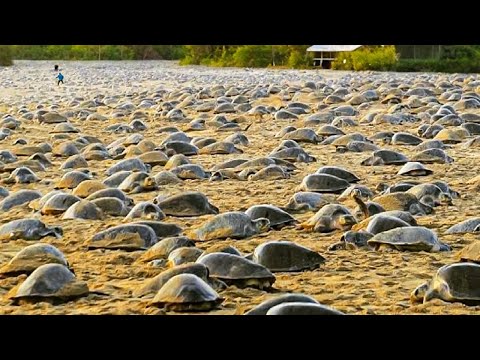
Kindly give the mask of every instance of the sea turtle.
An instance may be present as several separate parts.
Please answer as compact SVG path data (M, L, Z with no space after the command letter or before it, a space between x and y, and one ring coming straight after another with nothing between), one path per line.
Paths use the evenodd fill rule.
M381 206L387 211L394 210L408 211L413 215L423 215L432 214L434 211L432 207L419 201L415 195L407 193L401 192L395 192L382 195L374 198L373 201L377 203Z
M80 200L69 207L65 212L62 219L74 219L97 220L104 220L104 215L103 211L92 202L87 200Z
M213 171L217 171L223 169L228 169L235 168L235 167L248 161L247 159L230 159L214 166L212 169Z
M425 227L417 226L410 227L399 227L379 233L367 241L368 245L377 250L383 247L391 248L402 251L424 251L429 252L448 251L452 250L450 246L439 241L437 235L431 230Z
M300 228L317 232L326 233L331 232L337 229L342 230L348 230L357 222L355 218L347 208L341 205L335 204L329 204L324 206L313 216L306 221L300 224Z
M100 190L107 189L107 186L105 185L101 182L97 180L87 180L83 181L79 184L73 189L72 194L81 198L85 198L96 192Z
M168 258L168 264L171 268L182 264L195 262L198 258L204 251L200 249L195 247L181 247L173 250L169 253Z
M140 262L148 262L153 260L164 259L168 258L169 254L174 250L178 248L189 247L194 247L195 243L187 237L183 236L177 236L173 237L166 237L159 241L147 250L139 259Z
M3 188L5 187L0 187L0 199L2 199L6 197L10 194L8 190L9 189Z
M196 260L196 262L204 265L208 268L210 277L223 281L228 285L234 285L240 288L251 287L262 289L266 289L270 288L277 278L265 267L255 263L243 257L231 254L217 252L219 253L211 253Z
M88 163L84 157L83 155L79 154L71 156L66 160L64 161L60 167L61 170L69 169L82 168L86 168L88 167Z
M155 179L145 172L134 172L128 176L118 185L118 189L123 191L128 194L134 194L143 192L152 191L158 189L157 183L156 183Z
M100 190L95 192L87 197L86 200L92 201L97 199L109 197L113 197L117 198L122 201L128 206L133 205L134 201L130 198L126 196L124 192L118 189L114 188L108 188L106 189Z
M210 214L219 214L219 209L209 202L208 198L203 194L199 192L185 192L187 193L182 193L161 199L157 198L152 201L167 215L180 217L187 216L200 216Z
M287 204L284 209L291 212L293 211L297 212L308 211L317 211L325 205L326 205L334 199L328 199L328 197L324 194L317 193L313 192L297 192L292 196Z
M46 215L56 215L61 214L67 210L70 207L77 202L81 200L80 198L74 195L62 193L58 193L48 198L43 205L40 210L41 214Z
M475 233L480 232L480 217L474 217L461 222L454 225L447 229L445 233L450 234Z
M113 197L104 197L92 200L91 203L100 209L105 215L116 216L125 216L128 214L129 210L123 201L117 198Z
M40 266L31 273L24 282L20 284L17 288L12 289L10 298L16 303L23 301L30 302L50 301L54 303L66 301L88 295L89 290L86 282L78 280L72 272L65 266L61 264L49 263Z
M169 170L179 178L183 180L187 180L188 179L193 180L197 179L201 180L202 179L206 179L210 177L211 173L204 170L202 166L195 164L184 164L186 165L181 165Z
M183 273L172 277L162 286L152 301L152 305L161 307L168 311L170 310L179 312L188 311L209 311L219 306L224 301L204 280L193 274L187 273Z
M344 153L348 151L353 152L357 152L376 151L381 149L376 145L369 142L363 141L350 141L349 143L343 146L337 146L336 148L336 152L340 153Z
M217 215L204 223L199 227L195 229L190 229L186 235L197 241L203 241L215 239L233 238L236 239L246 238L260 233L269 229L270 227L269 219L261 218L253 220L246 214L242 212L235 211Z
M270 308L283 303L290 303L292 302L297 303L301 302L306 303L311 303L318 304L317 300L307 295L294 293L285 294L271 298L263 302L243 314L246 315L266 315Z
M403 165L409 161L407 157L401 153L390 150L377 150L379 151L374 151L372 155L368 158L362 161L360 165L367 166L391 165Z
M158 221L164 219L165 215L161 209L155 204L147 201L143 201L136 204L130 211L124 219L125 222L130 221L134 219L148 219Z
M269 220L271 228L278 230L286 226L293 225L298 221L289 214L283 210L275 206L268 204L263 204L261 205L255 205L248 208L245 212L252 220L256 220L261 218L265 218Z
M193 138L190 143L194 145L200 149L202 149L202 148L212 144L217 143L217 139L209 137L195 137L197 138Z
M191 164L191 162L185 155L181 154L176 154L172 156L171 156L169 160L167 162L164 167L164 170L171 170L176 167L181 166L179 165Z
M282 138L288 140L294 140L297 142L303 142L316 144L322 141L324 139L323 138L315 133L315 131L309 128L300 128L286 133Z
M159 147L158 149L163 151L163 152L169 156L171 156L177 154L182 154L186 156L190 156L197 155L199 150L198 147L195 146L187 142L175 141L171 141L164 144L165 145Z
M108 169L106 171L106 175L109 176L120 171L134 171L149 172L150 168L150 166L146 165L143 161L137 158L131 158L123 160L122 160L117 163L113 165Z
M56 189L73 189L79 185L82 182L86 180L90 180L92 179L92 175L89 171L88 173L83 171L76 170L72 170L63 175L61 179L56 183L55 188Z
M177 176L170 171L161 171L154 176L154 179L157 185L157 186L166 185L171 185L180 184L184 181L183 180L178 178Z
M238 132L229 136L224 139L224 142L228 142L232 143L236 145L248 146L249 145L249 141L246 135L239 132Z
M418 145L413 148L414 151L422 151L430 149L446 149L447 147L442 141L436 140L427 140L429 141L424 141L424 142Z
M305 315L309 316L314 315L344 315L344 313L324 305L312 303L300 302L287 302L274 306L267 311L266 315Z
M458 254L457 257L458 258L460 262L469 262L473 263L480 264L480 243L476 241L463 248Z
M53 236L60 239L63 235L63 231L61 227L50 227L38 219L28 218L22 219L14 220L0 226L0 240L14 240L18 239L29 240L39 240L47 236Z
M406 193L415 195L419 201L430 206L447 205L452 205L452 198L448 193L444 193L439 187L431 183L427 183L425 184L419 184L412 187L406 191Z
M159 165L165 165L169 159L168 158L166 154L161 151L157 150L153 151L144 152L138 156L138 159L151 166L152 167Z
M50 263L57 263L68 267L69 265L63 253L54 246L49 244L37 243L25 247L20 251L6 264L0 268L0 276L16 276L22 274L30 274L37 268L42 265Z
M266 167L257 171L255 169L247 168L241 171L238 175L239 179L244 180L245 178L250 181L269 180L273 180L286 179L290 177L290 173L286 171L286 169L281 166L275 165L270 165Z
M406 162L398 172L397 175L408 176L427 176L433 174L432 170L426 168L422 163L416 162Z
M414 135L404 132L398 132L393 135L391 142L394 145L411 145L415 146L420 144L424 141L423 140Z
M199 154L208 154L212 155L219 154L240 154L244 152L240 149L236 148L234 144L230 142L226 142L222 141L223 142L216 142L212 144L208 145L204 147L199 150Z
M31 201L39 198L43 195L39 191L31 190L23 189L25 190L19 190L13 193L11 193L6 197L0 201L0 212L6 212L17 206L29 203Z
M469 306L480 304L480 286L479 282L480 276L480 265L472 263L457 263L445 265L438 269L436 273L431 280L419 286L411 293L410 298L413 303L425 303L433 299L437 298L447 302L459 302Z
M411 157L411 161L423 163L430 163L449 164L454 162L454 159L447 155L444 150L436 148L431 148L433 149L428 149L415 154Z
M90 249L104 248L113 249L132 250L147 249L157 242L157 236L151 227L145 225L132 223L130 224L119 225L107 229L96 234L86 241L85 245Z
M188 263L179 265L164 271L152 278L147 280L146 282L133 291L133 296L138 297L152 297L165 285L167 281L176 276L180 274L192 274L197 276L203 280L208 283L210 282L208 278L208 270L206 266L202 264L194 263Z
M200 256L199 258L200 258L207 255L211 253L218 252L231 254L239 256L243 256L241 252L233 246L227 245L223 243L219 243L208 247ZM251 260L250 257L249 260Z
M455 199L460 198L460 193L452 189L445 181L438 180L436 181L431 182L431 184L435 185L440 188L443 193L449 194L452 199Z
M269 241L258 246L254 251L252 259L254 262L264 266L273 272L294 272L315 269L325 262L325 258L316 252L304 247L289 241Z
M337 201L342 202L348 199L352 198L354 190L358 190L359 191L358 195L363 199L367 200L373 198L374 194L367 186L358 184L354 184L354 185L349 186L344 192L337 197Z
M68 157L79 154L80 153L77 147L74 142L60 142L53 147L52 151L52 155L56 157Z
M343 179L337 177L333 175L325 174L311 174L304 177L301 184L294 191L320 192L318 193L337 193L342 192L350 186L349 182Z
M21 184L25 184L29 183L38 182L40 181L40 178L31 170L27 167L19 167L12 172L8 178L3 180L4 185L5 184L15 184L13 183Z

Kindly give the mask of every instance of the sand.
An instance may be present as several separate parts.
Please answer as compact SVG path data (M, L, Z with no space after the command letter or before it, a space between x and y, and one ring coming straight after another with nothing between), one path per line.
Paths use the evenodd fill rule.
M270 240L289 240L319 252L328 260L317 270L293 273L277 273L273 292L250 289L239 289L233 286L220 293L226 299L220 309L207 313L212 315L240 314L276 294L294 292L310 295L323 304L331 306L348 314L477 314L480 308L434 300L426 304L414 305L409 302L409 294L416 287L431 278L439 267L457 261L456 253L465 246L479 239L478 235L445 235L445 231L451 226L470 217L479 216L479 205L474 184L467 184L468 180L478 174L479 152L456 146L446 152L456 160L451 164L428 164L434 173L420 181L443 180L460 193L462 198L454 200L454 206L437 207L434 215L418 218L419 223L436 231L441 240L452 246L453 251L440 253L380 252L361 250L328 252L327 248L341 237L340 231L329 234L310 233L290 228L279 231L272 231L244 240L223 240L244 253L251 253L256 246ZM41 242L50 243L63 251L78 278L87 282L90 289L107 295L95 294L60 305L44 303L17 306L5 297L10 289L23 281L27 276L0 279L0 314L163 314L159 309L148 307L150 300L132 297L132 292L148 279L165 270L136 262L143 252L139 251L131 252L104 250L87 251L82 243L97 232L122 222L122 217L109 217L104 221L61 220L61 216L40 216L48 225L61 225L65 231L62 239L44 238ZM158 191L131 195L135 202L152 199L159 194L175 194L190 190L203 192L222 212L245 209L254 204L285 205L305 175L315 172L322 165L339 165L353 172L362 179L361 183L373 189L380 182L395 183L403 178L396 174L399 166L363 167L358 164L370 153L336 153L334 147L309 144L302 145L306 151L318 159L314 164L296 163L299 169L290 179L272 181L242 182L231 180L216 182L189 180L180 185L164 187ZM117 66L119 77L123 68L134 67L135 71L141 71L143 65L136 62L106 63L64 63L65 87L55 87L52 62L19 62L13 68L0 70L0 81L7 82L12 79L12 87L4 86L0 91L0 112L7 112L13 102L25 102L33 112L36 102L25 100L42 92L45 104L53 103L47 99L56 95L64 96L73 89L86 95L87 83L93 93L120 93L126 89L151 90L161 85L173 89L177 86L173 81L163 82L161 68L187 73L204 73L219 72L227 78L231 72L238 73L237 69L206 69L202 67L179 68L174 62L146 62L146 79L126 79L123 87L110 89L105 84L97 85L92 79L101 82L102 77L95 75L99 67ZM273 136L286 125L301 126L301 121L276 121L270 116L261 121L250 119L255 122L246 133L250 141L242 156L251 158L268 154L280 141ZM0 143L0 149L14 150L13 141L20 137L27 139L30 146L48 140L53 126L24 121L22 129ZM44 173L37 173L42 179L42 183L5 185L12 192L24 188L40 190L44 194L52 189L52 182L58 181L63 173L58 168L65 159L52 157L53 167ZM103 130L107 125L131 120L114 119L103 122L96 121L88 122L73 118L69 121L85 134L97 136L107 145L118 137ZM158 127L170 125L182 126L163 119L151 117L145 123L150 127L142 135L158 144L166 134L158 134ZM14 254L33 242L18 240L0 244L0 265L8 262ZM218 163L239 156L233 155L199 155L192 158L193 162L209 168ZM330 79L345 76L345 72L281 70L277 72ZM0 224L32 215L32 210L25 205L0 215ZM166 222L174 223L186 228L199 225L212 216L208 215L194 218L167 217ZM105 170L116 161L89 161L89 168L101 175L95 178L103 181ZM385 125L346 128L348 132L358 131L367 136L386 129ZM221 139L232 133L217 133L211 129L188 134L192 136L210 136ZM82 83L79 75L73 85L67 69L81 67L80 74L88 74ZM388 126L389 130L415 132L418 124ZM282 101L275 96L257 99L254 103L279 105ZM408 156L413 153L409 146L387 146L383 148L395 148ZM196 243L199 248L206 249L219 240ZM305 220L314 213L294 215L299 220ZM31 76L28 83L22 83L22 76ZM39 82L35 83L36 72L41 73ZM154 174L163 168L158 166L153 169ZM106 108L98 113L108 113Z

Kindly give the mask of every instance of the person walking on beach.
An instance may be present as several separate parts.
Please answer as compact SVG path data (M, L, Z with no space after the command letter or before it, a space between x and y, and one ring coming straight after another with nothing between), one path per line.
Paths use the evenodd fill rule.
M56 77L58 80L57 84L59 87L61 81L62 84L64 84L64 80L63 82L64 77L62 73L60 71Z

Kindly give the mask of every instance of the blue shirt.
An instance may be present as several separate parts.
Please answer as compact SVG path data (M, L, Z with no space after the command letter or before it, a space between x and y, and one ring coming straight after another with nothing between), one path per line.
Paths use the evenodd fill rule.
M63 80L64 77L63 74L59 73L57 76L57 77L59 80Z

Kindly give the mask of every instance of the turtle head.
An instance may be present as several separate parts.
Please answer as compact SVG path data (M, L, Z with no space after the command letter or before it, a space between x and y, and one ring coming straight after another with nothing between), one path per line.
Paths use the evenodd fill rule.
M345 248L348 249L356 249L358 248L367 246L367 242L371 237L372 239L373 235L369 233L361 231L362 232L351 231L347 231L342 235L341 240L341 241L345 243Z
M386 192L389 187L390 186L386 183L382 182L383 183L379 183L376 187L375 189L378 193L382 194Z
M155 179L149 176L144 179L144 187L148 189L149 188L154 189L152 188L156 188L157 185Z
M50 227L48 234L55 236L58 239L62 238L63 234L63 229L60 227L52 227L51 229Z
M314 232L325 233L332 231L333 229L332 230L331 218L327 216L323 216L318 219L313 228L313 230Z
M209 181L220 181L224 180L224 177L220 171L214 171L211 176L210 175Z
M424 302L425 294L429 291L430 283L428 282L419 286L415 289L414 289L410 295L410 301L413 303L420 303Z
M444 205L453 205L452 198L450 195L451 194L444 193L442 192L439 197L440 203Z
M253 220L259 233L267 231L270 229L270 223L269 219L265 218L258 218L260 219Z
M473 232L480 232L480 224L478 225L474 228Z
M337 146L336 148L336 152L339 153L346 153L348 150L346 146Z
M347 214L343 214L338 217L338 224L340 225L341 229L346 230L350 229L353 225L357 223L357 222L354 216L352 215Z

